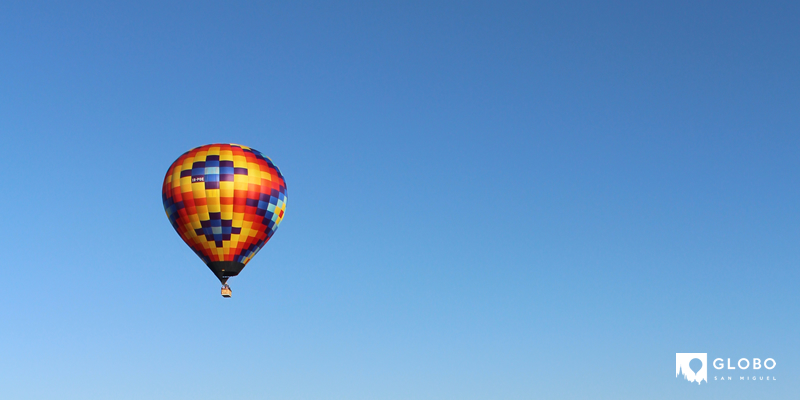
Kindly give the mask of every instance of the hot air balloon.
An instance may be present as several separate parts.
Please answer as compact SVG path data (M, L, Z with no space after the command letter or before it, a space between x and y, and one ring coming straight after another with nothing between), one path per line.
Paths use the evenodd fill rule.
M235 144L209 144L192 149L180 156L169 168L164 179L162 190L163 207L173 227L184 241L203 261L222 283L222 297L231 297L231 291L227 282L230 277L237 276L245 266L271 238L284 216L287 198L286 183L280 171L269 158L258 151L249 147Z

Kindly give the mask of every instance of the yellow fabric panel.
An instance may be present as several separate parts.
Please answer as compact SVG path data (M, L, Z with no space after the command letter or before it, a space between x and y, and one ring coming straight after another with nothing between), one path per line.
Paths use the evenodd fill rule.
M195 199L199 199L207 197L206 196L205 182L194 182L192 184L191 182L193 196Z
M225 220L231 220L233 216L233 205L221 205L221 218Z
M233 198L234 196L234 190L235 182L229 181L224 181L220 182L220 197Z
M208 212L213 213L217 213L221 212L220 203L219 193L219 189L206 189L206 199L208 208Z

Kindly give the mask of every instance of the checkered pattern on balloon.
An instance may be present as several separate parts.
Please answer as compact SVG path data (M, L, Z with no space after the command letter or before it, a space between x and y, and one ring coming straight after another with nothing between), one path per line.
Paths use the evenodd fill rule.
M171 224L180 236L213 271L216 264L223 265L240 264L242 269L270 239L283 219L286 207L287 195L286 183L280 171L270 159L255 149L235 144L212 144L195 148L183 154L170 167L163 182L162 197L164 207ZM223 272L217 275L222 279Z

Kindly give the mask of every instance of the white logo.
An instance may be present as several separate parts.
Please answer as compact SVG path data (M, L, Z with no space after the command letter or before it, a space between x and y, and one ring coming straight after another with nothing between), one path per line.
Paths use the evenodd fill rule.
M676 377L683 375L684 378L690 382L696 382L700 384L702 380L708 382L707 377L707 353L676 353Z

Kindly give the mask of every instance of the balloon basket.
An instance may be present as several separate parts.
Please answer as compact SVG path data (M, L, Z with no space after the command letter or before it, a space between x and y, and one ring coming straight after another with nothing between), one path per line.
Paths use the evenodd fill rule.
M226 298L230 298L232 294L232 292L229 286L229 285L226 284L222 286L221 291L221 295Z

